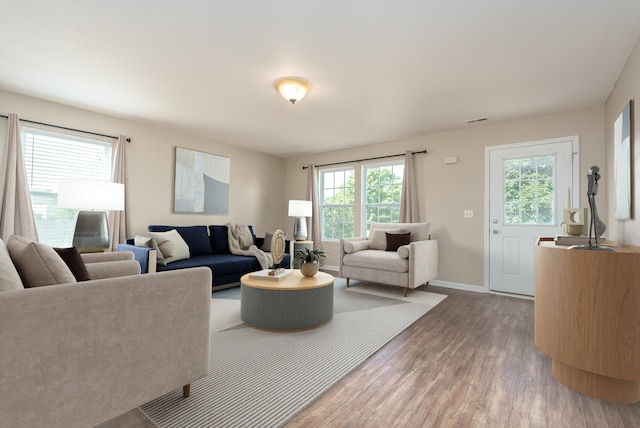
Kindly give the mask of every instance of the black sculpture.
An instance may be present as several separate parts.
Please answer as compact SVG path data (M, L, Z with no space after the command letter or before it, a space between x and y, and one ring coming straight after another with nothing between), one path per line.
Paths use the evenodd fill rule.
M587 191L590 213L590 219L588 239L588 245L578 245L569 247L569 249L608 251L615 251L611 248L599 245L599 239L604 233L606 229L605 223L599 218L595 199L598 189L598 181L601 177L599 173L599 166L592 166L587 174L588 182ZM594 238L594 242L592 242L592 235Z

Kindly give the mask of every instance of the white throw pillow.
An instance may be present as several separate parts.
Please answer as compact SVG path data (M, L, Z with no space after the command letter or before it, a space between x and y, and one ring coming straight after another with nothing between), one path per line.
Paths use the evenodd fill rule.
M5 243L0 240L0 279L0 291L7 291L24 289L21 279L11 259Z
M156 240L159 249L166 263L168 263L189 258L190 254L188 245L181 236L175 229L164 232L149 232L148 235Z
M399 233L404 232L400 229L373 229L371 232L371 236L369 248L372 249L382 250L386 250L387 242L386 233Z
M159 248L156 240L150 236L146 236L136 235L134 238L134 245L149 248L156 250L156 265L166 265L166 262L164 258L162 253Z
M273 234L269 232L267 232L264 239L263 243L260 249L265 252L271 252L271 242L273 238Z
M11 235L7 242L7 248L13 262L25 288L77 282L74 276L69 268L63 260L52 247L17 235Z
M411 232L410 240L411 242L427 240L430 239L429 228L430 230L430 222L418 223L388 223L372 222L370 227L369 236L371 239L373 230L383 229L390 233L397 233L397 231L392 229L399 229L403 232Z

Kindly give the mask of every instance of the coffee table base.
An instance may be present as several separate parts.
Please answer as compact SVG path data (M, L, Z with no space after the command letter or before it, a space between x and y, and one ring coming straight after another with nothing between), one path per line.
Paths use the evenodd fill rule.
M241 283L241 319L250 326L262 330L283 332L281 331L293 332L317 328L326 324L333 318L333 296L334 292L333 281L328 285L316 288L293 290L286 290L255 288Z

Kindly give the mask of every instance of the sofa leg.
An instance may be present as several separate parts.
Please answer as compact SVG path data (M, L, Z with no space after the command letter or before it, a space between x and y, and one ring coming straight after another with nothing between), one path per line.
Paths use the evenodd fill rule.
M407 297L408 295L408 289L406 286L404 289L404 297Z
M349 285L349 278L346 278L346 286L348 289Z
M183 386L183 398L188 398L190 395L190 384L188 384Z

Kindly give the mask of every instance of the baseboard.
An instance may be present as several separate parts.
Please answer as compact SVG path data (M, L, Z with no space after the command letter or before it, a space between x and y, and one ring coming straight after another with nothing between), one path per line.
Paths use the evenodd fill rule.
M482 286L471 285L452 282L439 280L431 280L428 284L448 288L455 289L480 293L487 293L487 290Z
M536 299L532 296L518 294L502 292L498 291L489 291L490 294L507 297L509 297L527 300L533 300Z
M447 288L456 289L465 291L469 291L481 293L487 293L483 286L479 286L457 283L445 281L437 280L431 280L428 284ZM321 268L321 270L333 275L333 276L337 276L339 271L339 266L323 265Z
M338 266L326 265L322 265L321 270L331 274L334 276L336 276L337 275L339 271L339 267Z
M233 283L229 283L216 286L212 286L212 291L218 291L230 288L238 287L240 286L240 282L231 282Z
M439 286L444 288L448 288L474 292L492 294L501 296L518 298L528 300L533 300L534 298L530 296L499 292L495 291L487 290L484 287L465 284L456 283L445 281L433 280L428 283L431 285Z

